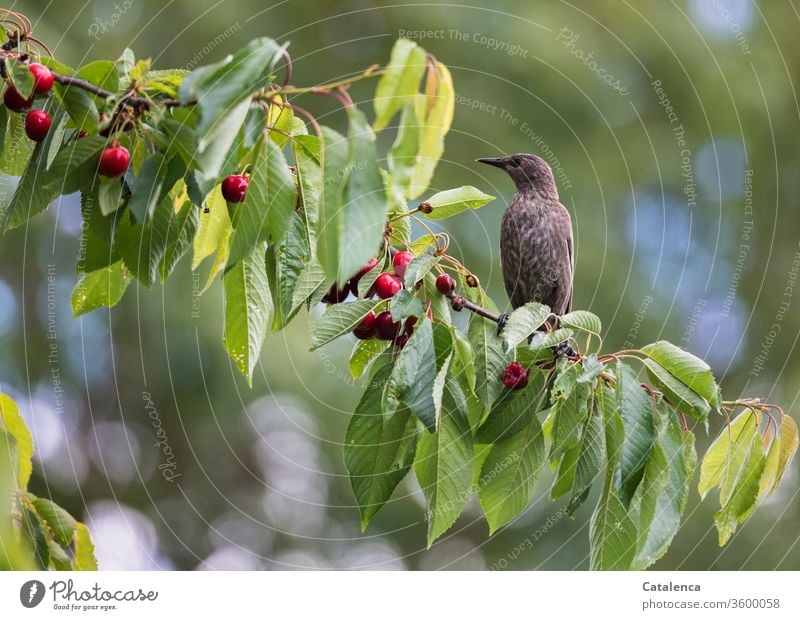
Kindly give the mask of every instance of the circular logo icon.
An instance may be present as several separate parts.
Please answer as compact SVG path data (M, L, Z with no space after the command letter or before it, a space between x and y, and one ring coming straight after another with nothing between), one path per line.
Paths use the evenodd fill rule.
M20 590L20 601L23 606L27 608L33 608L40 604L44 597L45 593L45 586L41 581L35 580L30 580L23 584Z

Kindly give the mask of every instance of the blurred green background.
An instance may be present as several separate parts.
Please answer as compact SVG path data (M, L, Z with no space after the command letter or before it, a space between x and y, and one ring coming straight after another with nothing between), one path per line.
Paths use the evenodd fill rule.
M443 3L262 1L250 0L121 0L86 2L15 2L10 8L26 13L59 60L73 66L96 59L117 57L127 45L162 69L216 61L258 35L291 41L296 85L310 85L346 76L385 60L397 35L413 36L452 69L458 99L454 123L433 189L470 183L499 197L490 205L447 222L455 250L503 304L497 246L500 216L513 188L501 172L474 164L474 158L528 150L546 157L555 169L562 201L572 211L578 244L575 305L602 316L609 350L666 338L709 360L729 399L745 394L777 402L798 419L800 304L789 287L800 242L797 79L800 75L800 15L792 3L743 0L678 0L667 2L484 0L471 7ZM517 521L490 539L475 502L446 536L426 552L422 494L410 476L363 536L343 465L340 443L360 389L348 376L347 359L353 342L340 342L311 354L305 317L267 340L252 390L236 372L221 346L221 288L217 285L198 300L200 281L184 259L166 288L131 288L118 308L71 320L69 294L74 281L80 222L77 196L69 196L0 243L0 388L17 398L37 442L33 492L56 500L92 527L102 569L366 568L587 569L589 502L570 520L546 496L548 476L538 485L541 494ZM683 525L659 569L800 569L800 463L795 462L778 491L721 550L712 521L716 497L701 503L694 489ZM160 474L155 416L175 454L178 478L169 483ZM341 126L344 116L330 99L306 97L302 103L330 125ZM701 454L723 424L714 418L708 433L696 427ZM373 83L352 89L355 102L371 98ZM0 199L7 201L11 184L0 183Z

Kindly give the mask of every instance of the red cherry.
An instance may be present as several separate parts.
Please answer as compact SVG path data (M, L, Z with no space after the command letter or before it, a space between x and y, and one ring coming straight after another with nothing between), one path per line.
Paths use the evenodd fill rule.
M405 251L401 251L394 255L392 263L395 272L401 279L405 277L406 269L408 265L415 257L413 253Z
M381 299L388 299L392 297L401 290L402 286L401 280L398 276L383 272L378 276L373 286L374 291Z
M418 317L414 316L411 316L406 319L404 326L404 334L409 336L414 332L414 328L418 321Z
M340 290L334 283L322 299L323 302L329 304L335 304L340 303L346 299L350 291L350 285L348 280Z
M397 337L394 341L394 346L398 349L402 349L406 345L410 338L409 334L403 333Z
M38 63L32 63L27 67L34 78L34 93L39 94L45 94L52 88L54 81L54 76L51 70L47 67Z
M371 339L376 335L375 330L375 326L376 316L374 312L370 311L364 317L358 326L354 329L353 333L356 338L363 340Z
M21 112L28 109L32 105L33 98L27 99L23 98L22 96L11 83L8 83L3 99L7 108L15 112Z
M27 136L32 140L36 142L41 142L46 136L52 124L50 117L44 110L33 110L26 115L24 125Z
M360 279L370 271L378 264L378 260L373 257L362 267L356 275L351 278L350 285L351 290L355 296L358 296L358 286Z
M117 177L123 175L128 168L130 161L130 155L127 149L122 146L112 146L103 150L100 156L99 167L99 174L108 177Z
M503 384L508 388L513 390L522 389L527 386L528 380L528 371L522 365L515 361L509 364L506 368L503 374L502 379Z
M245 175L230 175L224 179L221 186L223 196L227 202L236 203L244 202L249 180Z
M436 279L435 283L437 289L442 295L449 296L452 294L455 289L456 284L455 280L451 275L447 274L440 274Z
M400 322L395 322L392 317L390 311L383 311L377 315L374 321L374 326L379 338L383 340L394 340L399 335L401 327Z

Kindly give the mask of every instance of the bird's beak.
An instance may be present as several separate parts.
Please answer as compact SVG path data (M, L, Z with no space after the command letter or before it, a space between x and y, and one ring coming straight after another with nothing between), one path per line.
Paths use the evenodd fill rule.
M475 161L482 163L491 165L496 167L503 168L505 167L506 159L504 158L479 158Z

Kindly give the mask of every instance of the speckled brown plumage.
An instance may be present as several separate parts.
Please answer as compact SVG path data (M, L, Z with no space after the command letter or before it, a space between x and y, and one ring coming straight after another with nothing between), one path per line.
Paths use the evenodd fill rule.
M570 312L572 301L574 261L572 227L569 212L560 202L552 172L545 161L533 154L518 154L507 157L477 160L505 169L515 183L517 192L503 215L500 237L500 253L505 288L513 307L517 308L532 300L549 306L557 316Z

